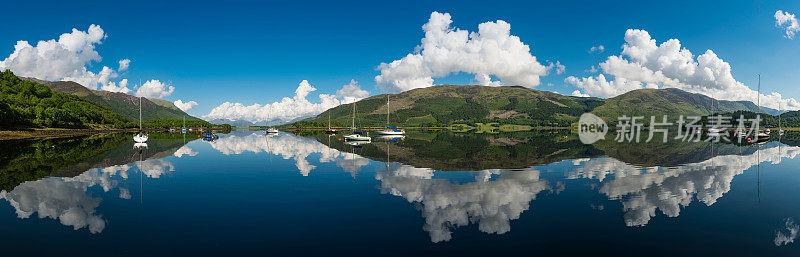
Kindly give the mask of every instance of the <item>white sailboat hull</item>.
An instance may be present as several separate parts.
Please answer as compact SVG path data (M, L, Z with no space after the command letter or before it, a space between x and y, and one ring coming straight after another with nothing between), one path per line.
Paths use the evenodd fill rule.
M385 130L383 131L378 131L377 133L380 135L405 135L405 131L401 130L397 131L393 130Z
M148 136L146 135L138 134L134 136L133 139L136 143L144 143L148 140Z
M370 141L371 139L371 138L366 136L355 134L350 135L344 136L345 140L356 141Z
M394 140L404 139L406 137L403 135L382 135L378 137L380 139L389 141Z
M266 130L266 133L278 133L279 131L277 129L273 128L270 128Z

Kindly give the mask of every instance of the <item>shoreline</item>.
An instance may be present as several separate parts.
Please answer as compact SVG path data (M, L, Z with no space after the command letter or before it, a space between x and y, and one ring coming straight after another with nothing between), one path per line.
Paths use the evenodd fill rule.
M61 138L66 138L86 136L91 136L104 134L121 133L133 133L138 132L138 129L72 129L50 128L45 128L43 129L15 130L0 130L0 141L13 140L39 140ZM167 129L145 129L144 132L171 132ZM221 131L225 129L204 129L208 131Z

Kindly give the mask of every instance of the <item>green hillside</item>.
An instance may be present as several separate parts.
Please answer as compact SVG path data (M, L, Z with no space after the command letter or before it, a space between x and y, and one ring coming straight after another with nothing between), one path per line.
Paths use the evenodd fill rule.
M138 97L123 93L93 90L87 88L75 82L67 81L59 81L53 82L40 80L29 78L24 79L48 86L54 91L62 93L74 95L103 106L132 120L138 120L139 114L139 101ZM187 120L200 120L187 114L178 108L171 102L160 99L150 99L144 98L142 101L142 116L143 120L158 119L182 119L185 115Z
M86 127L90 126L113 127L121 128L131 124L131 120L113 111L106 107L77 96L56 92L43 85L21 79L9 71L0 72L0 123L0 127L7 128L17 126L60 127Z
M500 87L449 85L439 85L390 95L392 113L390 119L391 125L411 127L420 126L444 126L458 124L494 123L539 126L554 126L565 127L574 124L579 116L585 112L591 112L604 118L607 122L614 123L621 115L645 117L667 115L674 121L679 115L690 116L703 116L740 111L754 112L760 110L753 102L717 100L701 94L691 93L678 89L639 89L608 99L566 96L555 93L520 87ZM386 94L369 97L356 103L356 126L361 127L386 126ZM313 118L291 124L295 127L326 127L329 113L333 127L351 127L353 104L345 104L328 110ZM783 115L786 124L800 124L800 113L788 112ZM777 119L772 120L769 114L777 115L777 111L769 108L760 108L765 113L766 124L777 127Z
M391 95L391 113L390 121L392 125L411 126L435 126L459 123L470 124L488 122L495 122L539 126L567 126L576 121L579 115L593 109L603 103L603 99L565 96L550 92L520 87L498 87L455 85L441 85L417 89ZM357 126L372 126L385 125L386 115L386 94L370 97L356 102ZM314 118L296 124L311 126L322 126L327 124L328 114L330 114L332 125L350 127L352 120L352 104L346 104L328 110Z
M668 89L643 89L635 90L622 94L618 96L606 99L604 104L593 110L592 113L604 118L608 121L612 121L623 115L632 116L643 116L649 119L650 116L657 116L668 115L670 119L677 119L679 115L690 116L704 116L713 114L726 113L742 110L755 112L759 109L754 103L746 101L733 101L717 100L707 96L699 94L686 92L679 89L670 88ZM768 111L765 107L764 111Z

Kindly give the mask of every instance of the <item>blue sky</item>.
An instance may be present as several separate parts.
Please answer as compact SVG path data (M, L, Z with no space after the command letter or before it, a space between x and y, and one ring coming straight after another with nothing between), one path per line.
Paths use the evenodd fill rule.
M104 65L116 67L118 59L132 59L131 68L120 75L134 84L152 79L170 82L176 89L166 100L198 101L199 105L188 112L194 116L204 115L223 102L236 102L244 104L268 103L292 96L300 81L306 80L317 89L309 99L320 93L331 94L354 79L371 94L383 93L374 80L378 64L399 59L412 52L424 36L421 27L434 11L452 14L453 27L473 31L483 22L503 20L511 24L511 33L529 46L539 62L558 61L567 67L563 75L553 72L541 78L542 83L534 88L568 94L578 88L565 82L567 76L583 77L592 76L586 70L613 55L620 55L626 31L630 28L646 30L658 44L673 37L696 56L710 49L730 65L735 79L755 89L756 73L762 74L762 86L765 91L777 91L787 97L800 99L800 89L796 86L800 78L800 39L785 39L783 30L775 25L774 13L778 10L800 13L800 1L743 1L644 3L640 1L605 3L598 1L545 1L541 2L485 1L436 2L432 1L356 2L345 3L300 1L293 3L197 1L189 3L90 1L77 3L49 2L24 3L15 1L2 3L5 10L0 28L0 61L13 52L17 40L32 42L56 38L72 29L85 30L92 24L100 25L108 37L96 48L103 60L90 66L89 70L97 71ZM436 79L434 84L449 83L463 84L473 82L471 75L460 74ZM602 45L607 49L601 53L588 53L589 47Z

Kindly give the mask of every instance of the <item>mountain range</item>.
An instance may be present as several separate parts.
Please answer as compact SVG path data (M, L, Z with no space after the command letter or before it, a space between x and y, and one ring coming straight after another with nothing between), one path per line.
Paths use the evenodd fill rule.
M585 112L591 112L607 120L614 120L623 114L640 116L681 115L687 116L744 111L778 114L777 110L766 108L760 108L750 101L733 101L719 100L700 94L687 92L679 89L643 89L635 90L607 99L592 97L578 97L561 95L557 93L515 86L492 87L469 85L439 85L389 95L391 112L389 125L412 126L440 126L464 123L468 124L493 122L537 126L569 126L577 121L578 117ZM330 116L331 126L342 127L350 127L352 122L353 104L356 104L356 127L385 126L387 94L382 94L363 99L355 103L341 105L330 109L313 118L293 123L294 127L326 127Z
M220 125L223 124L228 124L235 127L248 127L257 126L256 124L247 120L241 120L221 119L214 119L208 121L212 124Z

